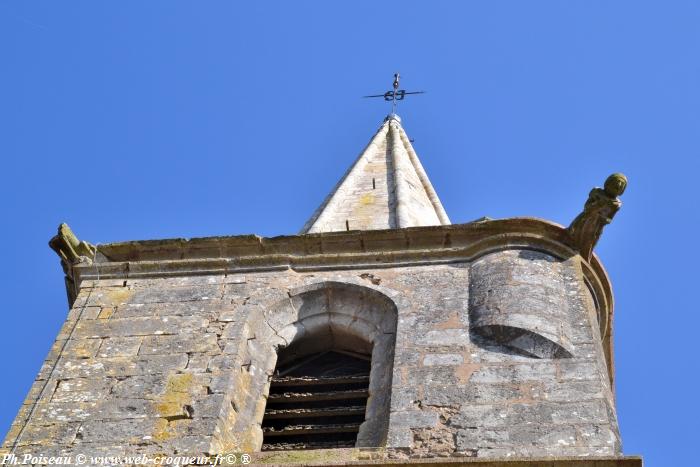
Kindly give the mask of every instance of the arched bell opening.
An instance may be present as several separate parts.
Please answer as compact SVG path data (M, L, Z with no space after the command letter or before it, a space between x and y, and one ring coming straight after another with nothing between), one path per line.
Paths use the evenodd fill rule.
M396 307L388 297L376 291L352 284L322 283L294 295L286 312L295 318L277 330L278 340L276 364L271 376L265 409L261 424L263 440L262 450L316 449L346 447L378 447L386 443L396 327Z
M272 376L262 425L263 435L263 450L314 449L352 447L356 445L359 430L365 418L368 397L371 366L371 353L359 348L357 352L336 348L319 351L313 343L306 340L282 350L278 356L278 363Z

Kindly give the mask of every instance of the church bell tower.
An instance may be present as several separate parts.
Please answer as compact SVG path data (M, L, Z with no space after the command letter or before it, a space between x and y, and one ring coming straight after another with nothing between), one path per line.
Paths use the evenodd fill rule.
M2 446L1 455L92 456L197 456L250 455L253 463L332 464L354 462L360 465L395 463L423 465L426 458L439 457L443 463L492 466L641 466L641 458L623 456L615 406L612 343L613 296L610 281L593 247L619 207L626 180L618 173L591 193L579 217L568 227L536 218L487 219L452 225L396 113L389 114L351 167L297 235L266 238L253 235L138 241L94 245L80 240L63 224L51 242L65 270L70 312Z

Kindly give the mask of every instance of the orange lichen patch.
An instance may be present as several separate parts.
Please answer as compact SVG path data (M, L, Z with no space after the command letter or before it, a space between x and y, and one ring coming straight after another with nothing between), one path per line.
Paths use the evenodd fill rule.
M464 328L464 324L460 320L459 314L456 311L449 316L447 320L442 322L435 325L434 329L440 330L451 329L460 329Z
M157 407L158 412L157 415L164 418L174 418L181 417L185 418L189 415L183 404L179 402L164 402L158 404Z
M461 384L466 384L469 380L474 372L479 369L479 365L474 364L470 363L464 363L455 368L455 374L459 380Z
M105 296L102 303L108 303L114 305L118 305L122 304L127 303L133 294L134 290L130 288L124 287L116 287L112 288L107 288L104 292Z
M236 440L236 445L243 451L254 451L259 449L262 442L262 429L258 426L250 426L248 427L239 427L243 429L240 433L232 433ZM258 398L251 394L250 391L253 381L250 375L247 371L242 371L239 376L240 387L240 391L236 391L234 395L235 406L234 410L239 410L247 405L256 403ZM266 403L266 399L261 399L263 403L263 411ZM258 437L255 432L256 428L260 433ZM263 420L261 414L257 420Z
M189 373L178 374L170 375L166 384L166 390L162 400L170 402L182 401L185 397L188 402L191 398L190 395L193 382L193 374Z
M154 426L153 439L157 441L162 441L170 439L176 435L177 429L177 424L170 423L191 416L188 408L192 400L193 375L189 373L169 375L166 385L166 391L155 402L155 407L156 414L160 417Z
M164 418L161 418L156 420L154 427L153 436L154 441L164 441L170 439L175 435L174 430L170 426L170 424L168 420Z
M114 312L114 308L112 307L103 307L100 312L97 318L100 319L108 319L112 316Z
M438 428L430 429L425 428L412 430L413 438L412 446L415 453L421 453L425 455L429 452L433 455L435 453L449 454L455 451L455 438L447 427L441 424Z
M72 339L68 341L64 350L64 355L71 357L82 359L86 359L94 357L98 350L101 344L101 339Z
M233 393L232 398L233 404L237 407L244 407L250 398L250 389L253 381L249 372L244 370L242 370L237 377L236 386L237 390Z

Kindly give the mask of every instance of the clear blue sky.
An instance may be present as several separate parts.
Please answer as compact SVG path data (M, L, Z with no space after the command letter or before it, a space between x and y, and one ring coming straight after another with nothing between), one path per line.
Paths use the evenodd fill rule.
M615 340L618 408L625 453L643 453L649 466L688 466L697 457L699 312L697 298L700 125L700 1L600 1L344 2L24 1L0 0L0 192L2 199L3 290L0 407L0 433L9 427L67 312L60 262L46 244L60 222L67 221L80 237L95 243L140 239L257 233L265 236L296 233L379 126L388 109L382 101L358 98L388 90L393 72L400 70L405 88L429 91L404 102L398 112L453 222L465 222L480 217L536 216L567 224L579 212L590 189L615 170L627 173L630 183L622 209L596 249L612 278L616 296Z

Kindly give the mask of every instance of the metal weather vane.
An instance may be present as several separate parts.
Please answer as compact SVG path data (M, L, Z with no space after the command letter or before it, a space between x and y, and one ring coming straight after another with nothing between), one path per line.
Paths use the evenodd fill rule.
M362 96L366 98L370 98L383 97L385 101L392 101L392 114L396 113L397 102L403 100L406 95L415 94L423 94L425 91L415 91L409 92L399 88L400 76L398 72L394 74L393 90L388 91L383 94Z

